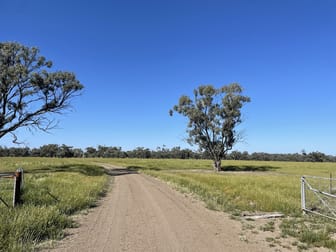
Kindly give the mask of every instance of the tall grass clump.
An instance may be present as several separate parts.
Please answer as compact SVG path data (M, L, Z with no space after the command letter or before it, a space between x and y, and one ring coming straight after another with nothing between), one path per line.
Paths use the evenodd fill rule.
M23 167L25 174L24 188L22 198L22 204L15 208L10 207L8 208L3 204L0 205L0 251L28 251L33 250L35 245L42 241L49 239L60 239L63 235L63 229L74 225L70 215L96 205L97 199L105 193L107 189L109 178L105 173L104 169L97 166L87 165L75 160L45 159L36 158L20 159L15 158L11 160L7 158L3 161L11 168L6 171L10 171L17 167ZM6 170L2 165L0 170ZM5 197L7 201L11 197Z
M284 219L280 226L282 233L282 237L292 236L297 238L301 242L308 245L306 247L325 247L331 249L332 251L336 251L336 240L332 237L336 233L336 229L334 221L327 221L326 219L315 216L304 216L306 217L301 217L289 219Z
M61 213L57 206L36 206L27 205L6 211L1 211L0 220L0 251L13 251L32 250L32 246L37 243L46 239L58 239L63 236L62 230L67 227L71 227L72 223L71 219L65 215Z

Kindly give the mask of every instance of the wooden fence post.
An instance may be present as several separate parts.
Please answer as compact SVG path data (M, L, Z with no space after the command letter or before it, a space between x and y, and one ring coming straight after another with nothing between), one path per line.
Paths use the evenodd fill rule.
M24 169L20 168L16 170L14 178L14 184L13 201L13 207L21 203L21 191L23 188L23 170Z

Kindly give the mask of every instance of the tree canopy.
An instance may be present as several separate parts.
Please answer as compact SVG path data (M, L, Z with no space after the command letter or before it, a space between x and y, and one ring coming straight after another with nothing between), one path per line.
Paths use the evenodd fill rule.
M50 114L60 113L69 107L70 101L74 96L78 95L83 86L76 78L75 73L60 71L51 72L52 62L39 54L39 49L35 47L29 47L13 42L0 43L0 138L8 134L12 134L15 143L17 139L15 132L18 128L25 127L29 129L36 129L46 131L56 126L57 123L50 116Z
M189 120L187 133L189 133L188 142L191 144L197 144L202 151L207 151L214 161L214 167L217 171L221 170L221 161L237 141L239 137L235 129L238 124L241 123L241 109L244 103L250 102L250 98L242 95L242 88L238 83L234 83L217 89L210 85L202 85L195 89L193 99L184 95L180 97L178 105L177 103L170 112L172 116L174 111L188 118Z

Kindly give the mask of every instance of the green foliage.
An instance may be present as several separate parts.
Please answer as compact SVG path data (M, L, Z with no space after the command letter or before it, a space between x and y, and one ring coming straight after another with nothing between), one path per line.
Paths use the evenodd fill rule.
M0 217L0 251L24 251L31 250L33 244L46 239L57 239L61 238L63 234L61 230L72 225L71 219L62 214L56 206L38 206L24 205L22 207L5 211L6 210L0 209L1 214Z
M192 99L187 96L182 96L179 100L179 104L174 106L173 110L189 119L188 128L189 137L188 140L190 144L195 144L199 146L200 150L207 151L211 156L214 161L215 168L220 171L221 167L221 161L229 150L231 150L233 146L238 140L238 135L235 129L238 124L241 123L241 109L243 104L250 101L249 97L241 95L242 89L240 85L236 83L216 89L212 85L200 86L194 90L194 98ZM170 113L172 116L173 112L171 109Z
M304 217L301 217L283 220L280 226L282 231L282 237L291 236L296 237L300 242L305 244L310 247L314 246L315 247L324 247L336 250L336 242L331 236L336 233L335 223L332 220L331 222L319 217L313 216L308 216Z
M23 167L25 172L25 185L22 198L23 204L15 209L11 208L7 208L4 204L0 204L0 251L27 251L32 250L34 245L46 239L58 239L62 237L64 228L73 226L73 222L69 216L81 210L86 209L95 205L98 197L102 196L107 188L108 178L103 168L97 166L83 164L81 160L37 158L0 158L0 171L12 171L19 167Z
M52 120L47 115L53 113L60 113L69 106L69 102L73 96L77 95L83 86L76 78L74 74L69 72L50 72L49 70L52 66L52 62L46 60L44 56L39 56L39 50L34 47L30 48L17 43L8 42L0 44L0 138L9 133L14 136L14 141L16 141L15 130L21 127L33 128L46 131L54 126Z

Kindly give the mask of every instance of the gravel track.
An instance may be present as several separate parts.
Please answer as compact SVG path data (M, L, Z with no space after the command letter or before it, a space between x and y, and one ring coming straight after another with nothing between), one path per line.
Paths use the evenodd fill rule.
M86 215L80 217L79 222L81 227L68 230L69 235L49 251L194 251L271 251L267 243L263 241L241 241L241 223L231 219L227 214L206 209L202 203L189 196L184 195L174 190L165 183L151 177L122 169L118 169L109 165L103 165L111 170L111 174L114 178L112 189L100 202L99 206Z

